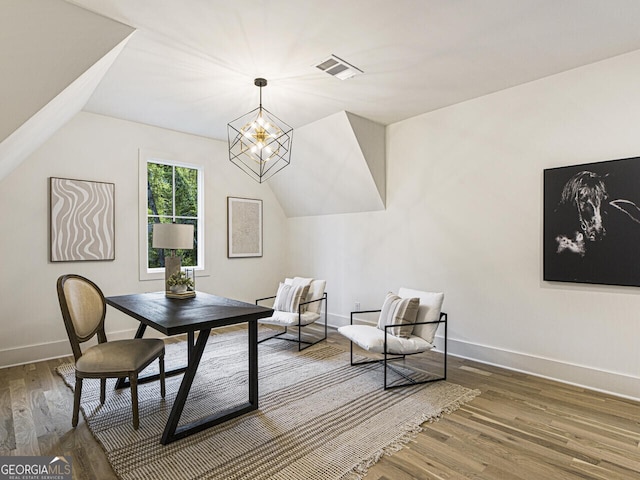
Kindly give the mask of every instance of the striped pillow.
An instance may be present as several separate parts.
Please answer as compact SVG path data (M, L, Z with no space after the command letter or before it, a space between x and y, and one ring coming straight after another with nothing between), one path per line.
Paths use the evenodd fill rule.
M386 325L395 325L404 324L400 326L387 329L391 335L402 338L409 338L412 334L417 317L419 302L419 298L402 298L390 292L389 292L385 298L378 322L378 328L384 331Z
M309 289L309 285L303 286L297 286L280 283L276 297L274 302L273 309L277 311L298 313L299 304L303 298L305 300Z
M313 281L313 278L294 277L293 279L286 279L285 283L296 286L303 286L301 287L307 286L307 294L301 297L300 302L304 304L301 307L301 311L302 313L306 312L309 306L309 305L304 303L313 299L311 298L306 298L312 296L311 282Z

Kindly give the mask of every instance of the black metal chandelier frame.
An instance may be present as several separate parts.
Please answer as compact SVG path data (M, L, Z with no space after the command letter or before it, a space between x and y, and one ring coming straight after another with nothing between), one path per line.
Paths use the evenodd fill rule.
M259 183L262 183L290 164L293 128L262 106L262 88L267 85L267 80L263 78L256 78L253 83L260 88L260 102L258 107L228 123L229 160Z

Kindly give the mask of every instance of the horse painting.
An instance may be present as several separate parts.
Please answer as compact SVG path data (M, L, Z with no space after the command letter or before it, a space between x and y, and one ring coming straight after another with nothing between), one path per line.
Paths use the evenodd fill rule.
M560 206L567 205L575 209L580 229L587 240L592 242L601 240L606 234L606 230L603 224L602 213L601 209L608 196L603 177L593 172L587 171L581 171L571 177L566 183L563 189L560 202Z
M546 280L553 280L640 286L640 208L634 201L620 197L636 196L640 191L640 158L629 159L545 170L544 249L544 274Z
M588 171L580 171L574 175L565 183L559 204L559 208L568 207L575 215L580 231L575 231L572 238L562 233L555 238L558 243L557 254L566 250L584 256L586 252L586 241L593 242L601 241L607 234L603 219L603 213L607 206L611 206L626 214L633 221L640 224L640 209L632 201L621 199L607 202L609 197L604 180L607 176Z

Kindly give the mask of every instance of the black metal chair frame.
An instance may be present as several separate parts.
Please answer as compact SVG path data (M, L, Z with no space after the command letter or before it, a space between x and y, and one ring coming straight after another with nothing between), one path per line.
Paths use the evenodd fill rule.
M327 339L327 292L324 292L323 296L317 299L305 302L301 302L298 307L298 324L296 325L285 326L283 331L271 336L258 341L259 344L271 339L276 339L289 341L298 343L298 351L301 351L322 341ZM301 325L301 318L303 306L313 303L324 301L324 336L321 338L314 341L302 340L302 328L313 324ZM298 331L298 337L297 338L284 337L288 332L288 327L297 327ZM268 297L260 298L255 301L256 306L262 301L276 298L276 295Z
M412 325L440 324L444 323L444 345L443 376L422 381L416 381L393 367L389 362L396 360L404 360L406 356L420 354L426 352L420 352L409 354L397 354L389 353L387 347L387 336L390 335L388 329L410 324L397 324L385 326L385 334L383 358L379 359L356 362L353 359L353 342L350 340L350 363L352 366L376 363L382 363L384 367L384 390L386 390L408 386L430 383L437 381L446 380L447 376L447 321L448 317L445 312L441 312L439 320L427 322L417 322ZM407 380L407 383L388 385L387 378L387 369L390 369ZM361 315L359 314L382 312L379 308L378 310L370 310L351 312L350 319L350 324L353 325L353 320L354 314Z

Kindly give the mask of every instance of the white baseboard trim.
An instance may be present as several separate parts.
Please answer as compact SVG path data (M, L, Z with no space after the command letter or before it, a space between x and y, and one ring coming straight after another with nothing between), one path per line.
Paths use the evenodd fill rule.
M640 402L640 378L634 376L602 370L580 365L561 362L556 360L449 338L448 345L448 354L495 366L609 394ZM71 355L71 348L67 339L58 341L7 349L0 351L0 368L4 368ZM335 329L341 326L349 324L349 318L341 315L328 314L328 326ZM108 338L114 340L132 338L135 334L135 329L108 332ZM163 337L160 333L147 328L146 337ZM442 350L442 337L436 337L436 349Z
M452 355L507 369L540 377L636 401L640 401L640 378L629 375L594 368L581 365L567 363L552 359L506 350L484 345L480 345L456 339L448 339L448 353Z
M461 340L448 338L448 354L490 365L540 377L640 402L640 378L633 376L560 361L533 355L468 342ZM349 324L350 318L342 315L328 314L328 324L334 328ZM436 349L441 351L443 341L442 337L436 337Z

